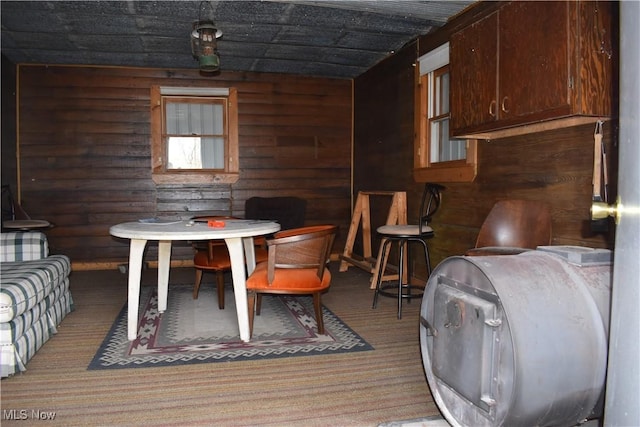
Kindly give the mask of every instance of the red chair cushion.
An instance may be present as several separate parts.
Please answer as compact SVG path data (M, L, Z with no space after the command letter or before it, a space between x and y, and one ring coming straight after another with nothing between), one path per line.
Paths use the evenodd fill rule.
M197 251L194 257L194 266L201 268L209 269L218 270L230 269L230 259L229 254L225 247L217 247L213 252L213 259L209 260L207 250L201 250Z
M254 271L246 281L247 289L268 292L272 291L275 292L281 290L285 293L311 293L324 290L329 287L331 279L331 275L328 269L325 269L322 280L317 277L316 269L290 269L276 268L274 280L271 284L268 283L267 274L268 267L266 261L257 265Z
M209 261L208 252L206 249L198 250L194 256L194 266L201 269L220 270L230 270L231 267L229 254L226 246L214 247L213 255L213 259ZM256 263L258 263L266 261L268 257L268 250L257 247L255 249L255 255Z

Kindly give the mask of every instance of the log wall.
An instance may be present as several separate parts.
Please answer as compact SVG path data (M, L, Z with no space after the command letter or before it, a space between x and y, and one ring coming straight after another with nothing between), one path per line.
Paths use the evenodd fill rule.
M109 227L117 223L155 216L186 218L200 214L244 215L244 201L251 196L299 196L308 202L307 223L335 223L343 230L336 242L336 248L343 246L350 219L352 84L349 80L327 79L271 74L222 72L218 77L201 77L196 70L156 70L146 69L23 65L18 67L19 165L23 206L34 217L45 218L56 225L48 233L52 251L69 255L74 262L125 261L128 255L128 243L109 236ZM150 139L150 85L237 87L239 96L240 179L234 184L199 185L155 184L151 178ZM174 245L173 258L189 259L192 253L188 245ZM153 246L147 258L152 259Z

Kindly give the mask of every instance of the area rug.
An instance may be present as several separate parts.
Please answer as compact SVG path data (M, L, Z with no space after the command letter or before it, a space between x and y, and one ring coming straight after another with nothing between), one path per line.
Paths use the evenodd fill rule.
M167 309L162 315L157 310L157 287L142 287L140 302L138 336L134 341L127 341L127 308L124 306L89 366L88 370L167 366L329 354L374 350L369 344L324 306L325 335L318 335L311 297L263 295L261 314L255 317L253 335L250 343L240 341L233 292L229 286L225 295L225 309L219 310L214 287L201 289L198 300L192 298L193 285L170 285Z

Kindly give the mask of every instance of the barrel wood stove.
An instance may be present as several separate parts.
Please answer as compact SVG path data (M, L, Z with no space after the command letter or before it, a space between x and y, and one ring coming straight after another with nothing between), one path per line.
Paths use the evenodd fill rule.
M547 246L517 255L474 257L452 257L445 260L434 270L428 281L422 301L420 335L421 348L426 377L437 405L448 422L454 426L575 426L588 419L601 417L606 370L612 252L607 250L568 246Z

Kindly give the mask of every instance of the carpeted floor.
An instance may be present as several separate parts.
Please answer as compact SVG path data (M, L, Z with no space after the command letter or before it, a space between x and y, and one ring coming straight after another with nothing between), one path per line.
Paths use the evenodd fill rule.
M337 263L332 263L333 286L323 297L324 304L375 349L371 351L303 357L132 369L87 370L88 366L126 301L126 276L116 271L74 271L71 275L71 286L76 308L60 325L58 334L43 346L29 363L25 373L1 380L1 411L26 410L30 418L34 411L55 412L55 419L44 424L54 426L306 426L377 426L381 423L422 418L440 414L430 395L422 364L419 340L419 300L404 305L402 320L396 320L396 300L381 297L375 310L371 308L372 292L369 288L369 274L355 267L343 273L339 272ZM193 268L175 268L170 271L170 283L190 283L194 278ZM5 419L1 421L3 427L40 425L44 423L32 418L22 421ZM156 285L157 269L143 271L143 286ZM205 275L204 287L213 287L214 275Z

